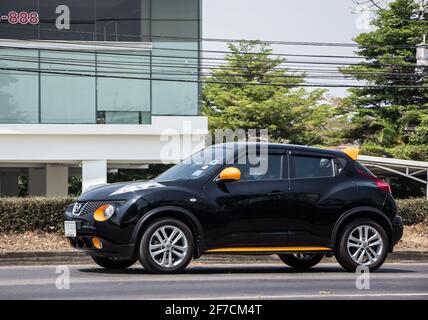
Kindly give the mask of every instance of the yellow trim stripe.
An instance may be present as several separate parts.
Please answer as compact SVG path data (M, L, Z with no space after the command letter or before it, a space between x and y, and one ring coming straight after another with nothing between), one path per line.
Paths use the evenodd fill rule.
M210 253L209 252L213 253L214 252L267 252L290 251L331 251L331 249L326 247L231 247L227 248L224 248L210 249L204 252Z

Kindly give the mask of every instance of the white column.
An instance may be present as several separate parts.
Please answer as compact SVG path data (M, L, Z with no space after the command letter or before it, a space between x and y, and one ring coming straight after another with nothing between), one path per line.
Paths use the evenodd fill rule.
M18 183L19 173L15 172L3 172L5 173L0 173L0 195L3 196L14 197L18 196L19 189L18 188Z
M29 168L28 171L28 192L29 196L45 196L46 192L46 169L44 168Z
M84 191L89 187L94 185L103 184L107 183L107 160L86 160L82 162L82 192Z
M68 167L59 165L49 165L49 163L46 167L46 196L68 196Z

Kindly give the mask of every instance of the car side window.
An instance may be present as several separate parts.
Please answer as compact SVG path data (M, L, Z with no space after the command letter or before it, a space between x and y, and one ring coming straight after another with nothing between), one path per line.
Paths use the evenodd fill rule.
M332 177L335 175L334 172L333 159L327 157L309 156L303 156L291 155L290 172L290 178L311 178L328 177Z
M255 181L264 180L272 180L281 179L282 155L278 154L270 154L263 156L251 157L245 156L244 158L240 158L233 166L237 168L241 171L241 179L246 181L251 180ZM260 160L255 164L255 159Z
M334 175L337 176L342 172L346 165L346 160L342 158L336 158L333 160L334 170Z

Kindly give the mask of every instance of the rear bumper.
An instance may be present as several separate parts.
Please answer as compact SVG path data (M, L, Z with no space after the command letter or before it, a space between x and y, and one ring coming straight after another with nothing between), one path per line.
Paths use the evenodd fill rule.
M402 237L403 235L403 224L402 219L400 216L396 216L392 221L392 225L391 244L391 251L393 247L394 246L395 246Z
M92 256L106 257L127 258L135 258L135 244L128 244L124 245L120 244L115 244L108 241L97 236L82 236L78 235L77 237L66 237L69 241L71 246L76 249L83 251L88 254ZM92 242L92 238L96 237L101 240L102 248L100 249L95 248Z

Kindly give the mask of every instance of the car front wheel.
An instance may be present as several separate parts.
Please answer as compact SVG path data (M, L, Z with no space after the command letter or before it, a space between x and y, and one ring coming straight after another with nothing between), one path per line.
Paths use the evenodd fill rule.
M374 271L382 265L386 259L389 245L389 241L384 228L374 221L366 219L358 219L348 224L341 233L338 243L335 254L338 261L346 270L354 272L358 266L366 266L370 271Z
M144 231L139 244L139 259L144 268L149 271L155 273L178 273L185 269L190 262L192 258L194 250L194 242L192 233L188 226L179 220L171 218L165 218L153 222Z
M286 264L291 267L298 269L307 269L314 266L320 262L324 256L323 254L305 253L297 253L293 254L279 254L279 258Z

